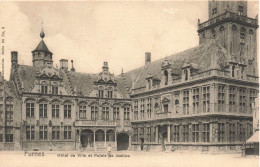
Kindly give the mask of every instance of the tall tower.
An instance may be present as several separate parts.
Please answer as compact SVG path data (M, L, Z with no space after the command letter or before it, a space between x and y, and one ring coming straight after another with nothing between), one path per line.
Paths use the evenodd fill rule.
M199 43L202 44L208 39L215 39L220 42L227 51L230 57L237 62L244 62L246 70L248 75L257 75L257 36L258 20L257 15L255 19L247 17L247 1L222 1L210 0L208 3L208 21L201 23L198 19L198 27Z
M41 68L45 67L48 62L48 64L50 63L52 64L53 63L52 58L52 52L50 52L45 43L43 39L45 36L45 34L42 28L42 32L41 30L40 36L42 39L34 51L32 51L32 56L33 56L32 60L33 62L33 66L37 68Z

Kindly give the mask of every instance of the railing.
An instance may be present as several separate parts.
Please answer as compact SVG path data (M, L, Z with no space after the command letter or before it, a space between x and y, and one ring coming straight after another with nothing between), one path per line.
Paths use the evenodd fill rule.
M174 85L179 84L190 81L192 81L205 78L212 77L212 76L223 77L229 79L231 78L234 79L241 81L249 81L257 83L259 82L259 78L255 76L253 76L247 75L242 78L243 77L237 78L239 77L231 77L231 75L229 71L224 71L216 69L211 69L213 70L209 70L202 72L190 75L189 80L185 81L182 81L181 78L175 79L174 79L171 84L170 81L167 86L163 86L165 87ZM159 87L155 88L152 87L150 90L146 90L148 89L142 87L142 88L133 89L132 94L139 93L141 92L153 90L160 89ZM163 88L162 86L161 88Z
M116 126L116 121L112 120L78 120L75 122L75 126Z
M220 22L227 21L243 22L250 25L257 27L257 20L255 19L244 16L239 15L235 13L233 13L229 11L228 11L223 14L209 20L198 25L199 31L207 27L211 26Z

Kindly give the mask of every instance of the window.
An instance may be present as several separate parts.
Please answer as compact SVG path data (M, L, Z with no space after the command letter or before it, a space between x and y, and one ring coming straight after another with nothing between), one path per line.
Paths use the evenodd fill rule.
M229 112L236 112L236 88L232 86L230 86L229 89Z
M247 141L246 140L246 135L245 124L238 124L238 134L239 132L238 136L238 140L241 142Z
M183 142L189 142L189 125L183 125Z
M52 126L52 138L53 140L57 140L60 139L60 126Z
M175 142L179 142L179 125L174 125L173 127L172 125L173 131L173 141Z
M133 135L134 133L133 138L133 142L138 142L138 128L133 128Z
M120 119L119 112L119 107L113 107L113 119L115 120L119 120Z
M64 118L71 118L71 105L64 105Z
M129 107L125 107L124 110L124 120L130 120L130 108Z
M40 140L47 140L47 135L48 131L47 126L41 126L39 127L40 129L39 133L40 131Z
M103 90L99 90L99 97L103 97L104 91Z
M213 8L212 11L212 17L216 17L217 12L217 8Z
M72 139L71 138L71 126L64 126L64 140Z
M152 141L151 132L151 127L147 127L147 141L150 142Z
M96 106L91 106L91 119L93 120L97 120L98 118L98 107Z
M250 138L253 134L253 125L251 124L247 124L248 134L248 138Z
M199 113L199 95L200 93L199 88L194 88L193 91L193 100L192 98L193 102L193 114L198 113Z
M165 81L165 85L168 85L168 71L166 69L164 72Z
M247 109L246 111L246 105L247 101L246 96L246 92L245 88L239 88L239 109L240 113L246 113Z
M102 107L102 119L109 119L109 107Z
M185 79L186 82L188 79L188 70L186 68L184 71Z
M235 74L235 66L232 66L232 69L231 72L232 70L231 74L233 78Z
M11 122L13 121L13 104L7 103L6 106L6 121Z
M224 142L225 138L225 124L223 123L218 123L218 142Z
M0 142L3 142L3 128L4 127L0 126Z
M141 99L141 107L140 105L141 108L140 113L141 111L140 115L140 119L144 119L145 115L144 112L145 114L145 108L144 110L145 106L145 103L144 105L145 101L144 99Z
M39 104L39 116L42 117L47 117L47 104Z
M138 100L137 100L135 101L134 102L134 120L138 120Z
M168 104L164 104L163 106L165 114L166 113L168 112Z
M253 106L253 102L254 104L256 97L257 99L257 90L252 90L251 88L250 93L250 99L249 97L250 103L250 113L252 113Z
M149 78L148 83L148 89L151 89L151 80Z
M0 104L0 119L3 119L3 104Z
M58 95L58 86L52 86L52 94L57 95Z
M151 118L152 115L151 110L151 98L148 98L147 101L147 118Z
M87 113L86 108L88 106L84 105L80 105L79 108L79 118L84 119L86 119L86 111Z
M195 142L199 142L199 124L193 124L192 127L192 141Z
M203 138L203 142L209 142L210 134L210 127L209 129L210 125L209 123L204 123L203 126L203 133L202 131Z
M33 126L26 126L26 140L34 140L35 138L35 127Z
M236 133L236 128L235 123L231 123L230 125L229 123L229 142L235 142L235 138L236 134L235 131Z
M141 127L140 130L140 134L141 136L144 135L144 127Z
M108 98L113 98L113 91L108 91Z
M210 110L210 86L206 86L202 88L203 90L203 112L206 113L204 112L209 112Z
M34 117L34 103L26 103L26 117Z
M52 107L52 118L59 118L59 105L57 104L53 104Z
M243 15L243 6L239 6L239 15Z
M6 132L5 136L6 142L13 142L13 127L6 127Z
M183 113L184 115L189 114L189 90L184 90L183 93Z
M42 82L41 89L41 93L43 94L47 94L48 93L48 89L47 82L43 81L45 82Z
M219 85L218 88L218 111L221 112L225 111L225 86L223 85Z
M177 115L179 112L179 100L175 100L175 109Z

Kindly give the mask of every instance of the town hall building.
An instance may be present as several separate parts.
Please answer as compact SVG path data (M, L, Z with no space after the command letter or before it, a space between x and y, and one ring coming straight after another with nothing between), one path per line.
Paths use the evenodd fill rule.
M39 44L32 52L32 58L33 66L20 65L18 61L18 51L11 52L11 75L9 81L0 78L0 150L105 150L109 144L115 150L144 150L148 151L165 150L211 152L236 152L241 150L241 146L253 133L253 103L258 96L259 84L257 61L257 38L258 18L247 18L247 1L208 1L209 20L204 22L198 21L199 46L190 49L180 53L168 56L156 61L151 61L151 53L145 53L145 65L136 69L117 75L110 74L108 63L104 62L101 72L97 74L92 74L76 72L72 62L72 68L68 70L68 60L61 59L59 68L53 66L53 54L44 42L45 34L43 30L40 34L41 39Z

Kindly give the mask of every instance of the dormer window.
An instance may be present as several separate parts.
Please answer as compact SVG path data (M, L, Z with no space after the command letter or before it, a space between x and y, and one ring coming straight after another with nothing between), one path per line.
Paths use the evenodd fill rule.
M163 106L165 114L166 113L168 112L168 104L164 104Z
M215 17L217 13L217 8L213 8L212 11L212 17Z
M148 89L151 89L151 82L152 81L148 80Z
M104 91L103 90L99 90L99 97L103 97L104 93Z
M165 85L168 85L168 71L166 69L164 72L165 81Z
M47 82L43 81L45 82L42 82L41 89L41 93L43 94L47 94L48 93L48 89Z
M235 71L235 66L233 64L231 72L232 77L234 77Z
M243 15L243 6L239 6L239 15Z
M53 83L52 88L52 94L53 94L57 95L58 93L58 87L57 83Z
M185 81L189 80L188 79L188 70L186 68L184 71L185 77Z
M113 91L108 91L108 98L113 98Z

